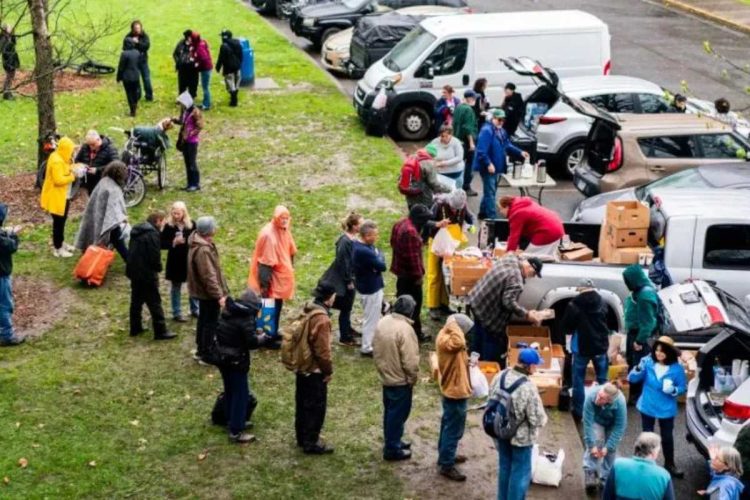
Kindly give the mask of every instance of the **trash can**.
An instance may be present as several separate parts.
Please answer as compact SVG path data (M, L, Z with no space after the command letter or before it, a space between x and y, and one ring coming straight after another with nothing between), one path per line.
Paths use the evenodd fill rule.
M242 49L243 57L241 69L241 79L240 86L250 86L254 85L255 76L254 71L254 52L249 40L245 38L241 38L239 39Z

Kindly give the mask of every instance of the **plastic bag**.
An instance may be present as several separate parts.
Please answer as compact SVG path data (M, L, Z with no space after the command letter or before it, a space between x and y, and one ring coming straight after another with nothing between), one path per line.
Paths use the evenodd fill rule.
M489 385L487 379L477 364L470 367L470 380L472 388L472 397L479 398L486 398L489 394Z
M538 445L534 445L532 452L532 482L541 485L559 487L562 479L563 471L563 465L565 457L565 451L561 448L556 454L547 452L540 452Z
M379 110L385 108L387 104L387 96L385 88L382 86L378 93L375 97L373 103L371 107L374 110Z
M275 313L275 300L271 298L263 298L261 301L261 311L256 323L256 328L262 330L267 336L275 338L278 334L278 325L276 324Z
M453 239L449 231L445 228L441 228L436 234L432 241L431 250L435 255L441 256L449 256L453 255L460 242Z

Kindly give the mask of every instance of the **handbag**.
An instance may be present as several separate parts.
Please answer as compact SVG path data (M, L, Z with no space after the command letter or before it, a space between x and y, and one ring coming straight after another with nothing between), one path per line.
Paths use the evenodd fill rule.
M185 141L183 136L182 133L180 133L176 142L175 147L180 152L184 151L185 145Z
M100 286L103 282L106 275L111 264L114 259L114 252L106 248L95 245L90 245L86 250L74 269L74 277L90 286Z

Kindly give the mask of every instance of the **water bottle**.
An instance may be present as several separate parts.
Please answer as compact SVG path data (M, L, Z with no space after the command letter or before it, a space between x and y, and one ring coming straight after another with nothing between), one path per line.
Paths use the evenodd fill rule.
M547 179L547 169L545 160L540 160L537 165L536 180L537 183L542 184L546 183Z
M534 174L533 167L527 158L523 164L521 177L525 179L529 179L533 177Z

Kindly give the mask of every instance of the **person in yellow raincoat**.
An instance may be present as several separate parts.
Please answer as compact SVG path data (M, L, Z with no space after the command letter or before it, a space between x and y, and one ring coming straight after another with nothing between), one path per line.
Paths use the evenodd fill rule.
M438 322L445 315L453 314L455 312L450 309L448 296L442 271L442 258L431 251L432 239L440 228L446 227L454 239L466 244L469 240L464 233L463 228L464 223L470 226L474 226L475 218L468 208L466 192L462 189L457 189L448 194L438 196L436 201L432 208L434 223L428 244L428 254L426 274L427 290L427 297L426 304L429 309L430 318Z
M291 218L289 210L285 206L280 205L275 208L272 220L262 228L258 236L252 258L248 280L248 286L259 294L263 298L273 299L275 307L274 313L274 324L278 331L279 322L284 301L293 298L295 289L295 279L293 263L294 256L298 251L291 232ZM277 331L273 331L270 336L275 338Z

